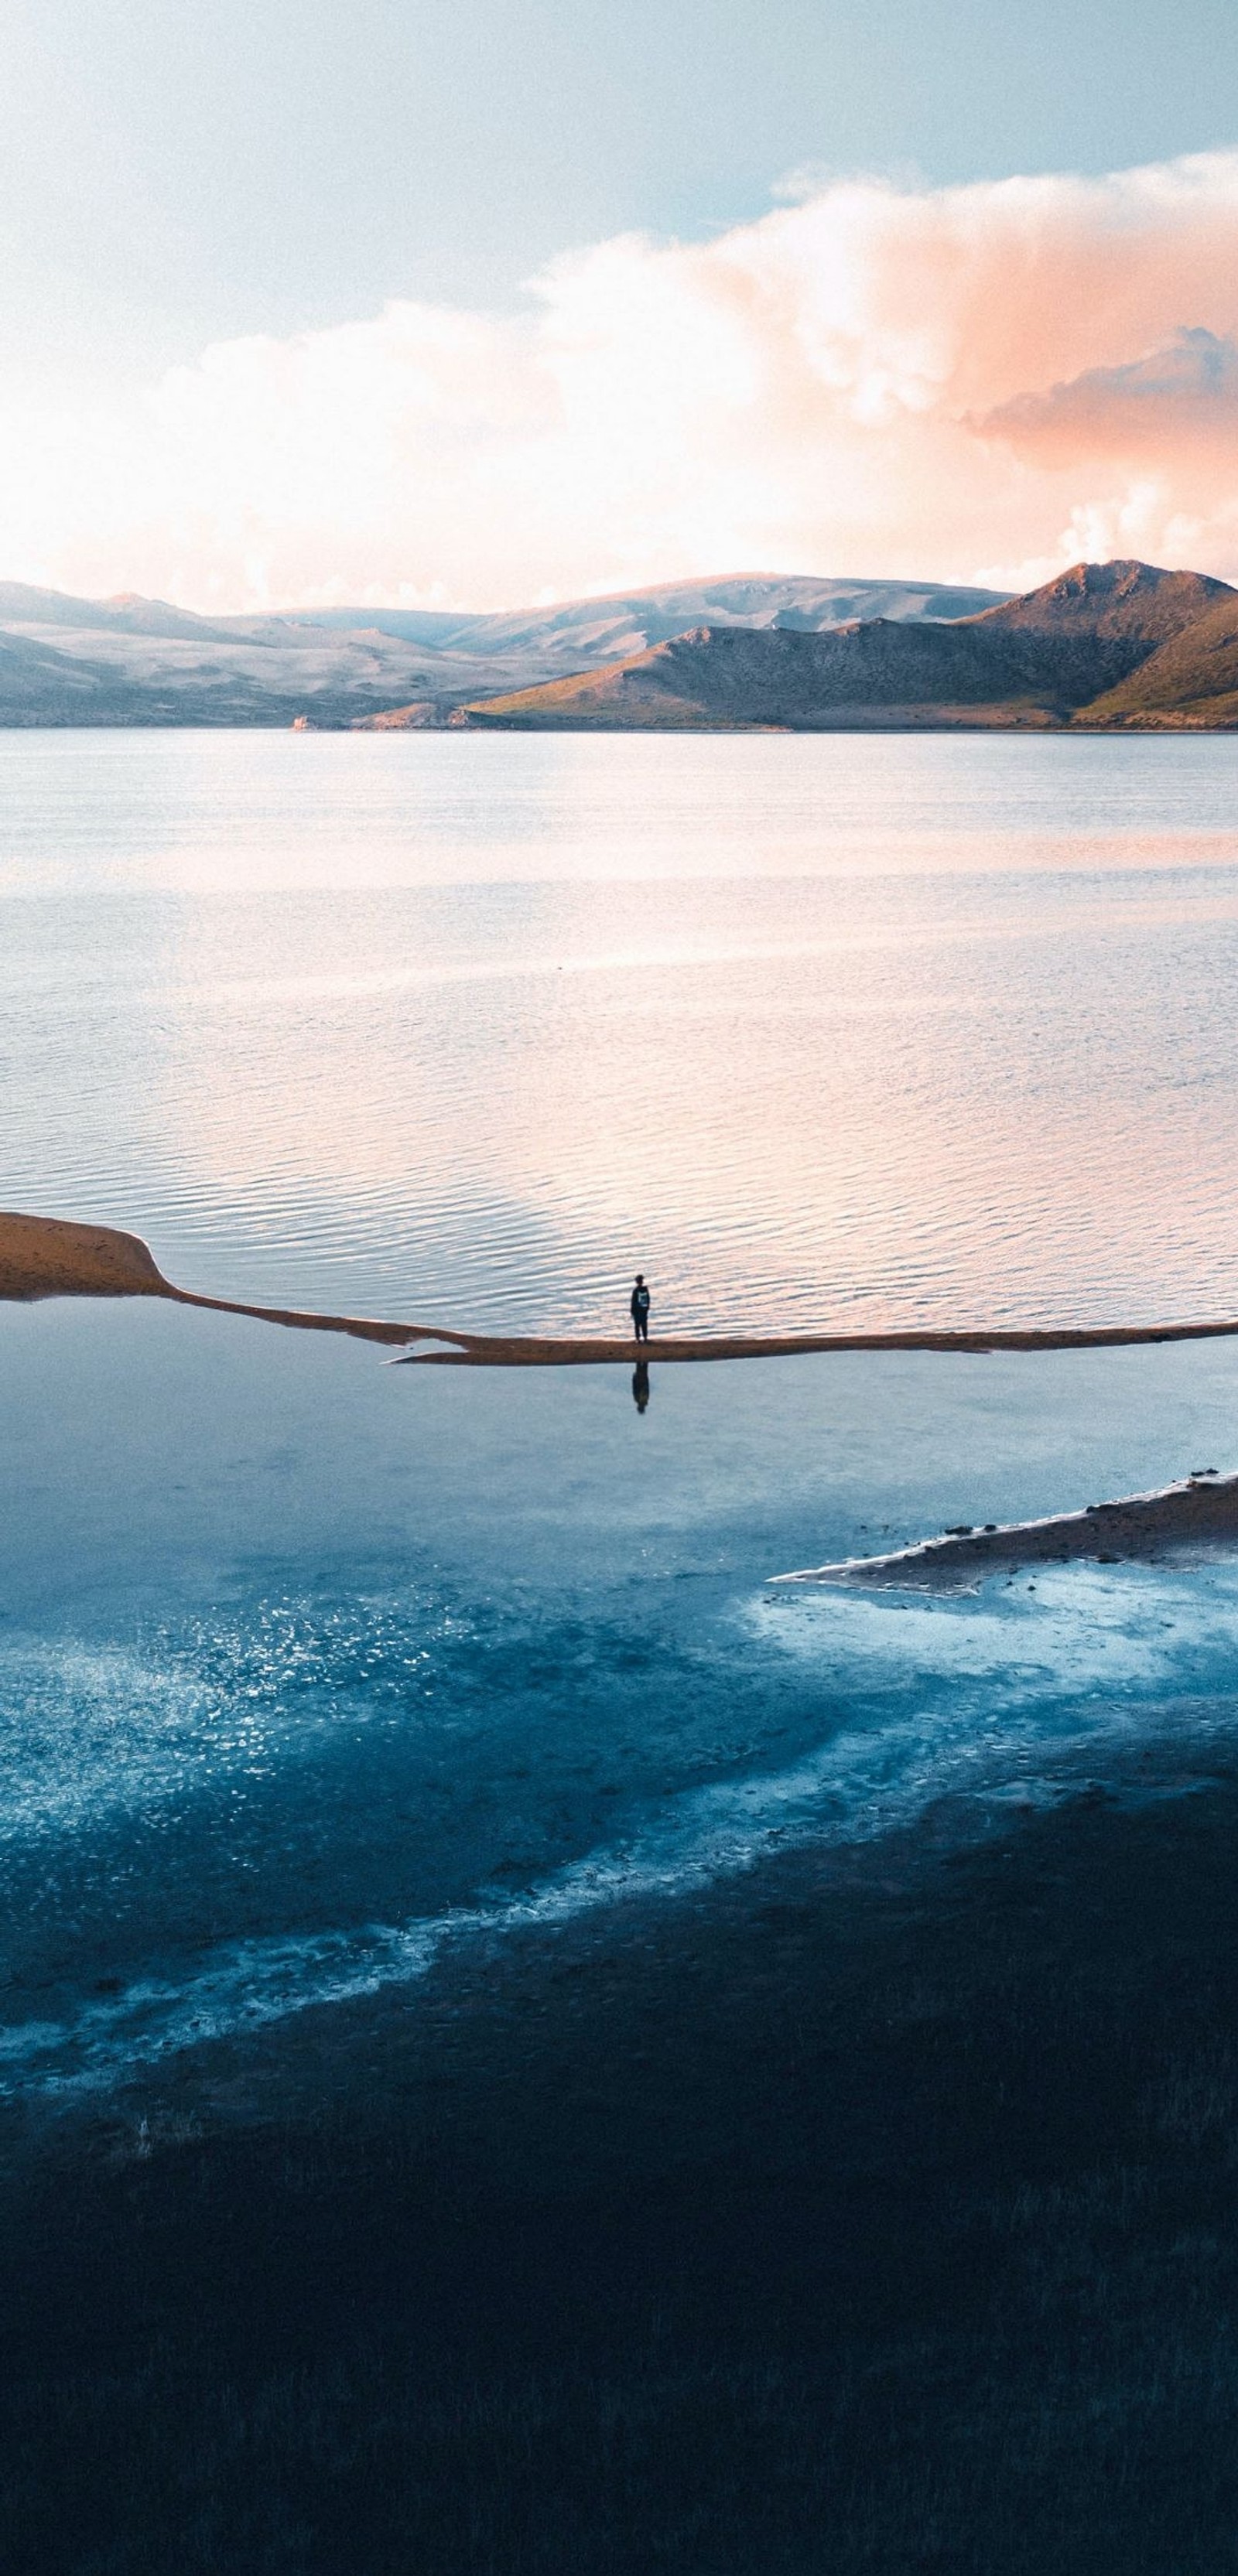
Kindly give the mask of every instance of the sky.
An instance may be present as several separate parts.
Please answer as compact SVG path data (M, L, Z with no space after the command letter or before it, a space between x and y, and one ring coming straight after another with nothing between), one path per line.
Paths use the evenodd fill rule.
M1134 553L1238 577L1238 14L1231 0L1044 0L1035 12L968 0L451 0L198 0L6 0L0 108L0 575L94 593L139 589L209 610L374 602L494 608L735 569L1030 583L1084 553Z

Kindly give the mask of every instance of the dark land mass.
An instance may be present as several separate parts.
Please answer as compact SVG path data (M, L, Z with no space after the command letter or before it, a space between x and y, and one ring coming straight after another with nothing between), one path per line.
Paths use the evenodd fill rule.
M727 1887L458 1958L423 1988L300 2021L132 2085L122 2098L12 2122L3 2189L6 2285L0 2327L6 2567L23 2576L690 2576L1217 2576L1233 2568L1238 2506L1238 1776L1188 1756L1192 1712L1178 1711L1122 1778L1060 1782L1056 1807L993 1810L982 1829L943 1807L914 1834L855 1856L792 1856Z
M547 609L487 615L358 607L291 614L205 618L169 604L128 595L98 602L17 583L0 583L0 726L271 726L417 728L439 724L466 700L561 677L637 651L703 619L814 632L858 617L953 618L992 603L999 593L927 583L844 581L791 576L745 575L670 585Z
M1017 1524L963 1527L886 1555L855 1558L774 1578L778 1583L939 1590L970 1589L998 1571L1085 1560L1112 1563L1128 1560L1152 1562L1217 1546L1238 1546L1238 1480L1205 1468L1184 1481L1152 1493L1091 1504L1077 1511Z
M599 729L775 728L809 730L1158 725L1184 703L1193 723L1238 721L1219 688L1226 675L1238 693L1238 593L1212 578L1128 562L1079 566L1031 593L954 622L897 625L880 617L816 634L705 625L605 668L461 709L453 721L465 725Z

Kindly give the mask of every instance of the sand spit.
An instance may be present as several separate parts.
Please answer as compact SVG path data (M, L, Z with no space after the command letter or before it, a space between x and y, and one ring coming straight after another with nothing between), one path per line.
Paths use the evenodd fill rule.
M166 1280L141 1238L119 1230L24 1214L0 1212L0 1301L29 1302L59 1296L155 1296L184 1305L274 1323L287 1328L342 1333L395 1349L398 1364L500 1367L630 1364L636 1347L628 1336L497 1336L460 1331L450 1326L354 1317L246 1303L187 1291ZM1212 1322L1049 1329L915 1329L881 1332L834 1330L811 1333L752 1335L721 1334L652 1338L638 1355L658 1364L850 1352L915 1351L980 1355L1132 1346L1238 1337L1238 1318Z
M960 1528L892 1554L847 1560L772 1578L774 1584L811 1584L871 1588L969 1589L994 1572L1089 1558L1103 1564L1133 1559L1152 1560L1177 1550L1238 1541L1238 1476L1220 1477L1210 1468L1159 1491L1086 1507L1081 1511L1013 1525Z

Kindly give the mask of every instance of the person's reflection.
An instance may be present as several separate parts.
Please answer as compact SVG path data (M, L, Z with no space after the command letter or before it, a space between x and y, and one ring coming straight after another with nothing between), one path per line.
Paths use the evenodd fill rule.
M650 1396L649 1364L644 1360L637 1360L633 1371L632 1386L633 1398L639 1413L643 1415L647 1408Z

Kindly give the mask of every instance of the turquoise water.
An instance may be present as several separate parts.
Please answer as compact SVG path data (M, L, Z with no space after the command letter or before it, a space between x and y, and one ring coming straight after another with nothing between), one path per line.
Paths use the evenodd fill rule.
M866 1841L949 1803L952 1834L979 1831L997 1799L1050 1797L1149 1746L1230 1739L1238 1569L1061 1568L951 1602L767 1591L767 1575L967 1518L1018 1516L1230 1460L1238 1359L1226 1346L1032 1359L841 1358L654 1371L648 1410L635 1409L626 1370L488 1374L390 1369L367 1348L159 1307L62 1305L2 1310L0 1392L13 1492L0 1553L5 2092L105 2085L208 2036L279 2031L300 2008L416 1981L445 1945L692 1889L791 1846Z
M186 1285L462 1323L611 1325L637 1260L653 1275L659 1322L1127 1318L1234 1308L1235 744L904 741L615 742L0 735L0 969L4 1203L136 1225ZM451 1946L596 1912L623 1934L626 1895L672 1898L790 1847L863 1843L933 1815L967 1836L1007 1800L1040 1802L1148 1759L1189 1771L1233 1751L1238 1571L1225 1557L1195 1568L1061 1567L954 1600L770 1592L769 1575L970 1521L1052 1512L1234 1460L1238 1349L1227 1344L1027 1358L850 1357L653 1371L644 1412L627 1369L500 1373L387 1367L374 1348L151 1304L0 1306L0 1402L8 1508L0 1532L2 2087L77 2095L226 2033L269 2047L302 2007L417 1981Z

